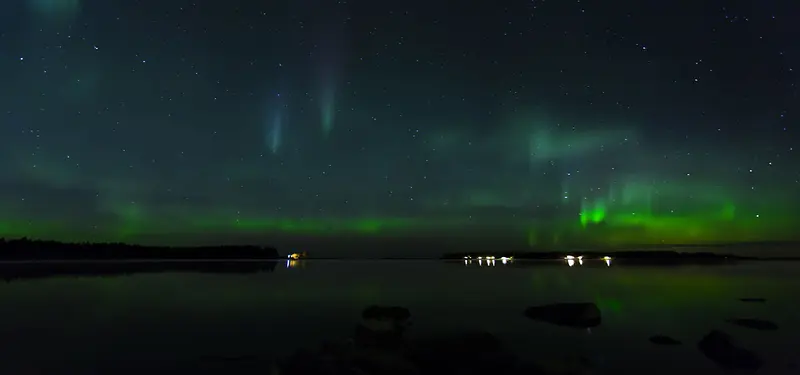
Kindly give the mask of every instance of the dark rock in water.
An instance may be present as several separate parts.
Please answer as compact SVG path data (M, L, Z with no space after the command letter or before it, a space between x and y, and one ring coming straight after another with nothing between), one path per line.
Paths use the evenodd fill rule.
M365 347L374 347L384 349L398 349L402 347L404 343L404 334L410 324L409 320L411 315L408 309L403 307L391 306L371 306L362 311L362 321L356 328L354 340L357 345Z
M557 325L581 328L588 328L600 325L601 321L601 313L598 307L593 303L561 303L529 307L524 312L525 316L531 319L542 321Z
M399 350L403 348L405 344L404 330L399 329L378 329L362 324L358 324L355 329L353 340L355 344L360 347L387 350Z
M765 298L761 298L753 297L751 298L740 298L739 300L743 302L762 303L766 302L766 300Z
M278 374L285 375L301 374L306 375L320 374L329 375L419 375L416 365L406 360L407 344L404 333L409 323L410 311L402 307L370 306L362 312L362 322L357 325L352 339L342 343L325 343L316 351L303 350L279 361L276 366Z
M214 355L205 355L200 357L202 360L227 362L228 361L250 361L258 359L253 355L236 355L232 356Z
M370 319L379 320L385 320L404 321L410 319L411 316L410 312L407 308L396 306L384 306L372 305L363 310L362 314L362 318L366 320Z
M483 332L469 332L471 333L456 334L440 338L417 340L411 343L409 353L409 359L417 365L422 375L431 374L490 374L495 375L512 374L517 363L517 357L508 350L504 346L496 337L489 333Z
M387 307L381 306L371 306L362 311L362 324L374 331L393 331L404 332L410 325L410 319L411 315L408 309L403 307L391 306Z
M549 375L548 369L541 365L535 362L529 361L525 361L518 364L512 374L517 375Z
M514 375L586 375L595 373L592 365L587 358L579 356L569 356L562 358L551 358L547 360L542 360L523 363L517 366Z
M747 318L740 318L738 319L730 319L725 322L729 322L728 323L752 329L766 331L773 331L778 329L777 324L769 321L757 319Z
M422 374L416 365L406 359L402 356L384 352L374 351L371 352L368 351L360 353L354 360L350 370L359 369L359 374L370 375L417 375Z
M521 365L517 357L492 334L484 332L474 332L455 334L435 338L411 340L403 336L403 331L394 323L407 321L410 316L407 309L397 308L383 310L371 308L362 313L363 322L357 326L354 339L341 342L325 342L316 350L300 350L275 362L272 374L277 375L486 375L527 375L588 374L591 369L585 359L568 358L564 360L549 359L545 361L536 361L527 365ZM388 323L382 326L372 327L368 325L375 322Z
M662 335L654 335L649 338L649 341L654 344L661 345L679 345L683 344L680 341L668 336Z
M736 346L733 342L732 337L723 331L713 330L704 336L698 344L698 349L708 358L724 369L730 370L737 369L735 370L755 371L763 366L763 361L759 358L757 354L749 350Z
M278 361L272 374L289 375L420 375L419 371L416 366L400 355L373 349L360 348L348 343L326 343L317 351L299 350L290 356Z

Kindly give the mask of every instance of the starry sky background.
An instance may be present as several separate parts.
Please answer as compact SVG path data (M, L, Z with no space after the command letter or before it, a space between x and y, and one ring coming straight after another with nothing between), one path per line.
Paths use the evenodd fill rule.
M705 1L515 1L450 3L442 1L187 1L13 0L0 7L0 236L170 244L255 243L313 247L324 254L341 250L380 253L393 246L417 253L444 244L538 248L561 244L664 244L795 239L800 203L800 166L797 147L799 29L793 15L800 14L797 2Z

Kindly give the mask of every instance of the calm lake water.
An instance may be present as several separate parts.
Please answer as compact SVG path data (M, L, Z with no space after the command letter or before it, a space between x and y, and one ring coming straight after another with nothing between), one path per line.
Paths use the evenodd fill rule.
M60 275L14 278L0 284L0 374L83 374L162 371L199 366L211 356L252 356L265 362L303 346L314 347L323 339L343 338L351 334L363 308L371 304L402 305L412 310L413 336L477 329L493 332L524 357L563 356L572 353L588 357L602 373L637 370L651 374L674 374L680 371L709 374L724 373L696 349L697 341L711 329L722 329L733 335L739 344L760 354L767 362L760 374L798 373L790 364L800 361L800 316L797 305L800 288L800 263L758 262L719 266L644 267L620 264L608 266L600 260L570 267L561 262L530 262L490 267L433 261L332 261L278 262L273 271L242 273L198 273L183 271L92 276ZM594 301L603 312L602 326L589 330L556 327L526 319L522 313L526 306L558 302L583 302ZM741 317L763 318L778 323L780 330L768 332L750 330L725 323L725 319ZM685 342L681 347L661 347L649 343L648 336L664 333ZM28 266L5 264L0 269L6 277ZM741 297L764 297L767 303L743 303Z

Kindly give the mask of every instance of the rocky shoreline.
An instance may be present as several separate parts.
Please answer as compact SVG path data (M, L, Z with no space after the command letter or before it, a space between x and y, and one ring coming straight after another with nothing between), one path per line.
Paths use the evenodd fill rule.
M530 359L517 356L496 337L489 332L477 331L424 339L410 339L407 334L411 324L411 312L402 306L369 306L362 313L361 321L356 327L351 338L335 342L324 342L316 349L301 349L275 363L272 373L276 375L436 375L442 374L471 375L584 375L599 373L589 359L577 355L563 358ZM707 358L723 369L753 372L763 367L763 360L755 353L738 345L729 333L718 330L712 330L697 341L697 349ZM594 303L560 303L528 307L523 314L530 319L566 327L587 328L599 326L602 322L600 311ZM776 330L777 324L747 317L746 319L729 319L728 323L759 330ZM681 341L665 335L652 335L649 340L653 345L662 346L682 345Z

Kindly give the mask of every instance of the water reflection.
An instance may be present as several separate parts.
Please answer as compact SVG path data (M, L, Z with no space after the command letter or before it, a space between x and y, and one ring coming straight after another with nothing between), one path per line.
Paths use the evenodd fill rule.
M285 264L285 268L306 268L306 261L302 260L292 259L287 259L286 263Z
M596 373L646 373L653 362L683 367L648 373L719 373L692 348L674 350L654 348L645 338L662 331L688 341L697 340L712 327L725 327L724 319L756 313L780 324L782 331L769 335L756 333L740 338L750 349L770 354L771 362L780 365L797 358L796 332L799 323L791 291L800 289L797 264L777 262L753 262L721 267L644 267L621 261L612 272L599 272L606 260L599 256L584 256L584 265L565 268L563 255L547 261L495 259L494 268L473 258L471 270L459 262L425 261L347 261L301 260L288 270L285 259L272 263L230 262L224 269L237 270L236 274L209 274L183 271L155 274L139 272L156 264L137 265L130 276L68 277L79 265L47 278L6 283L0 281L0 333L15 345L4 345L0 355L0 374L25 374L32 365L40 373L132 373L96 367L117 364L135 367L139 374L158 373L203 356L234 357L256 355L258 360L230 361L213 366L233 367L232 375L239 368L256 365L300 347L318 347L320 342L351 336L354 315L369 305L390 302L409 308L415 319L414 334L421 336L472 329L493 332L519 349L520 354L559 357L567 353L590 356L600 367ZM521 311L525 306L570 301L594 301L603 313L603 330L586 339L583 333L524 320ZM743 296L766 297L767 304L748 304L737 301ZM271 264L278 265L275 273L245 272ZM190 270L212 265L198 262ZM53 320L54 310L65 317Z
M240 260L206 261L202 260L194 261L132 261L84 262L0 262L0 280L7 281L40 278L47 278L57 276L74 276L79 277L92 276L101 277L140 274L141 273L162 273L179 272L223 274L273 272L275 268L296 269L307 269L309 260L301 258L281 261ZM512 256L481 256L477 257L466 257L462 260L465 266L486 267L508 266L513 267L541 266L553 263L530 260L519 261ZM582 256L569 256L564 257L565 263L570 267L595 264L599 260L610 266L613 258L607 257L586 259Z
M176 273L236 274L261 273L273 273L277 265L276 261L244 260L240 261L230 260L164 261L133 260L128 261L44 262L0 262L0 280L13 281L69 276L74 277L108 277L141 274Z

